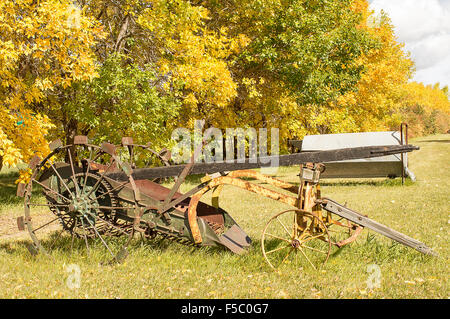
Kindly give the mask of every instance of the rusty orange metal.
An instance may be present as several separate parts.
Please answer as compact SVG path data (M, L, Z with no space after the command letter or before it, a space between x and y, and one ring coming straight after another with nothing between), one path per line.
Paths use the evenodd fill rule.
M241 179L238 177L251 177L261 181L265 181L269 184L278 186L284 189L289 189L293 190L296 186L253 171L235 171L226 176L221 176L210 180L208 185L191 197L190 203L188 209L188 220L192 235L196 244L200 244L202 241L201 233L197 221L197 205L203 194L212 189L216 192L214 195L216 199L216 205L218 205L218 196L223 185L231 185L263 196L292 206L297 207L298 203L297 197L287 195Z

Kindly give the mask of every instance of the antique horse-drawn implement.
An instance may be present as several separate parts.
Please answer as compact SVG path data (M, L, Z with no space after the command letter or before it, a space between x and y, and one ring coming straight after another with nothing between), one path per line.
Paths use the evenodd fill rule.
M260 173L252 169L268 166L272 156L215 163L195 163L193 154L189 163L182 165L169 165L170 153L166 149L159 153L150 149L149 145L136 145L131 138L123 138L121 146L105 143L100 146L92 145L85 136L76 136L72 145L63 146L59 140L49 144L52 152L42 160L35 156L30 164L32 175L28 184L19 184L18 195L25 197L25 215L18 218L19 230L27 228L33 241L28 250L33 253L40 251L51 252L58 240L73 248L75 237L88 248L96 242L104 246L114 261L121 261L127 254L127 247L135 234L151 239L159 235L186 244L201 246L222 246L240 255L250 246L251 240L230 215L219 206L218 198L223 185L232 185L289 205L291 209L278 213L268 221L263 231L261 243L263 255L271 267L276 268L285 263L302 259L313 267L327 261L333 246L341 247L355 240L362 229L366 227L426 254L435 254L432 250L420 242L376 222L329 199L321 197L319 183L320 174L324 168L323 162L374 157L413 151L419 148L411 145L363 147L277 156L278 166L300 165L300 182L298 186ZM186 177L192 174L206 174L201 183L186 193L180 193L179 189ZM159 184L158 179L176 176L174 187L167 188ZM164 166L139 168L137 164L151 158ZM212 205L201 202L200 198L208 191L212 191ZM51 220L42 220L42 213L49 210L55 215ZM62 228L48 236L49 230L55 230L55 224ZM338 227L347 231L333 233ZM54 158L66 159L60 162L53 162ZM271 188L263 187L261 183L269 184ZM115 241L106 237L119 237Z

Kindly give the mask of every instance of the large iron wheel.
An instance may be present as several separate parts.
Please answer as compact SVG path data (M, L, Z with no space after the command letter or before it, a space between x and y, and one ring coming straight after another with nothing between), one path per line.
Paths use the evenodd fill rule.
M129 218L125 211L128 207L134 209L136 202L131 202L126 205L114 195L121 187L125 187L131 181L126 181L113 188L105 177L105 173L129 167L116 156L115 146L111 144L106 144L101 147L84 143L83 144L62 146L54 144L52 153L39 163L35 158L30 165L33 171L29 183L24 187L25 209L24 221L33 242L28 248L33 254L41 251L51 255L60 250L83 246L89 252L91 247L99 245L110 261L121 261L127 254L126 248L134 235L133 218ZM52 158L65 158L67 162L51 162Z

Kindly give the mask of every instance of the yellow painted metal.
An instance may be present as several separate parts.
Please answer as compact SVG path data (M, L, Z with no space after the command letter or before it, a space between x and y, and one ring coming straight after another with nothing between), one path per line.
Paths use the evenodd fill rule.
M292 228L292 238L298 240L302 236L312 236L319 231L328 232L328 227L332 225L344 226L349 229L354 228L354 225L346 226L337 221L333 220L330 213L322 211L321 205L316 202L320 199L321 193L319 184L310 180L301 180L300 186L296 186L287 182L265 175L253 170L232 171L226 175L213 178L206 176L201 181L209 183L192 197L188 209L188 220L195 244L202 244L202 238L197 221L197 206L199 201L204 194L212 189L212 205L217 208L219 207L219 197L224 185L230 185L244 189L263 196L289 205L295 208L297 212L294 217ZM296 195L296 197L282 193L242 179L240 178L251 178L284 190ZM339 246L353 241L360 232L359 228L358 231L349 234L349 238L335 244ZM313 164L306 164L307 169L319 169ZM306 230L307 221L311 219L310 215L313 216L311 223ZM305 213L309 213L306 217Z
M289 258L294 252L297 261L297 254L301 254L306 261L316 270L316 266L307 255L305 251L311 251L320 254L323 264L327 261L331 251L331 242L327 227L324 224L315 213L297 209L286 210L275 215L269 220L264 229L262 234L261 245L263 255L266 261L274 270L278 270L285 263L289 263ZM288 215L293 214L293 232L288 231L290 227L284 224L280 218L284 215ZM322 249L312 247L310 242L314 240L320 240L324 246ZM281 246L269 249L265 247L271 247L269 238L273 240L278 240ZM281 225L285 231L280 235L274 231L277 225ZM280 258L281 262L277 261L275 256L272 260L272 254L278 253L282 253ZM313 226L317 223L319 227Z
M213 189L213 205L218 206L218 198L223 187L223 185L230 185L244 189L261 195L287 204L297 208L298 200L296 197L284 194L264 187L241 179L239 177L251 177L256 179L281 188L297 192L297 188L293 185L273 178L254 171L246 170L242 171L234 171L226 176L221 176L213 179L209 179L209 183L194 195L192 197L188 209L188 221L195 244L200 244L202 239L197 220L197 213L196 209L199 201L203 194L212 189Z

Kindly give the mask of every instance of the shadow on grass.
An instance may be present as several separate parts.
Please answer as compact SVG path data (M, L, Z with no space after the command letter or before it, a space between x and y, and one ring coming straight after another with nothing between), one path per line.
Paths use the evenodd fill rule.
M0 174L0 204L17 204L23 202L23 198L16 196L17 190L17 186L15 183L15 181L19 176L17 172L11 172L5 173Z
M4 251L8 254L14 254L18 252L18 249L13 247L12 246L13 243L11 242L8 242L0 244L0 250ZM27 246L25 245L30 243L30 241L22 240L18 241L16 241L15 240L14 245L26 247Z
M419 142L426 142L441 143L450 143L450 139L445 139L441 140L424 140Z
M326 180L319 183L323 186L372 186L383 187L390 186L388 187L396 186L410 186L415 184L410 178L405 179L404 185L402 185L402 181L401 178L396 178L394 179L372 180L352 180L338 181Z

